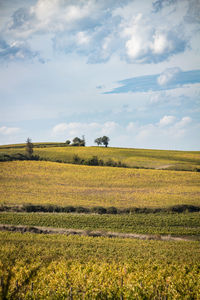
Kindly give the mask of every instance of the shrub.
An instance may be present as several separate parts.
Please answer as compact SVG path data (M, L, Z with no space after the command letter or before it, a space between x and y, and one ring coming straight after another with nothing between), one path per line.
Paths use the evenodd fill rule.
M77 207L76 206L75 211L78 213L89 213L90 211L90 209L83 207L79 207L81 206Z
M99 214L106 214L107 213L107 209L103 207L93 207L91 210L91 212Z
M118 212L117 208L115 207L108 207L107 209L107 213L110 214L117 214Z
M63 207L63 212L69 213L74 212L75 212L76 208L75 210L75 207L71 206L65 206L67 207Z
M84 160L80 158L76 153L73 157L73 159L72 163L77 164L83 164Z
M93 156L92 158L86 161L87 165L96 166L100 165L99 164L99 161L97 156Z

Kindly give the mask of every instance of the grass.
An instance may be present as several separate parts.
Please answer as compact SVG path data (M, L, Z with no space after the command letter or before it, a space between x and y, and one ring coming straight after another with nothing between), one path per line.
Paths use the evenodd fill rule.
M0 213L0 223L4 224L38 226L52 227L57 228L65 228L91 230L95 230L110 231L126 233L156 234L169 235L200 235L200 213L170 214L161 213L157 214L147 214L125 215L97 215L77 214L39 213Z
M184 170L193 171L200 168L200 151L179 151L159 150L137 149L118 148L90 147L75 147L67 146L63 143L35 143L34 154L39 156L44 159L52 161L60 161L69 163L73 161L74 155L78 155L81 158L86 160L92 158L90 157L96 156L101 159L105 162L111 159L115 161L120 161L130 167L145 168L164 168L178 170ZM0 146L0 153L15 154L20 152L24 154L25 150L23 143L19 145L14 145Z
M198 299L200 284L200 245L196 242L175 242L145 241L122 239L95 238L74 236L42 235L11 233L0 233L0 269L1 283L0 292L3 299L9 299L107 299Z
M63 206L71 205L76 206L89 206L87 207L99 206L108 207L113 206L121 208L130 207L166 207L181 204L199 205L200 189L200 174L197 172L182 172L158 170L144 170L102 167L94 167L53 163L52 162L22 161L0 162L1 174L0 203L14 205L30 203L35 204L53 204Z

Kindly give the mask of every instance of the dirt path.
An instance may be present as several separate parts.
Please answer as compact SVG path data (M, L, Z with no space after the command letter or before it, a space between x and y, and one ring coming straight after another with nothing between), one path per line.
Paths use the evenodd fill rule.
M17 225L19 226L11 225L0 224L0 231L8 231L25 233L28 232L39 234L54 234L75 235L88 236L95 237L99 237L120 238L127 238L145 240L151 240L172 241L184 241L199 240L199 236L195 237L186 236L182 237L181 236L161 235L146 234L126 233L113 232L95 231L85 230L75 229L53 228L47 227L29 226L25 226Z
M157 170L160 170L169 168L170 167L174 165L171 164L167 164L169 165L162 165L158 167L154 168Z

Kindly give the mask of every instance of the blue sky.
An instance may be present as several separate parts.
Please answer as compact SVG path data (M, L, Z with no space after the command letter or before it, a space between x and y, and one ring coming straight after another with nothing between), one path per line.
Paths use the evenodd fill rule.
M200 0L155 0L151 1L139 0L11 0L0 0L0 99L1 103L0 118L0 145L25 142L28 136L33 142L64 141L85 135L87 145L94 145L94 138L104 135L110 136L110 146L161 149L200 150L200 4Z

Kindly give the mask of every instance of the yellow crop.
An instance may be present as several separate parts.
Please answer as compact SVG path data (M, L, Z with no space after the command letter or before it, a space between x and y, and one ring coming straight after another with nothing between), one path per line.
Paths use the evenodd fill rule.
M0 276L1 280L0 291L1 299L78 299L146 299L199 299L200 280L199 263L200 259L199 242L171 242L145 241L122 239L95 238L71 236L57 236L11 233L0 233ZM8 289L3 288L7 284Z
M49 204L83 206L102 206L107 207L111 206L122 207L129 207L133 206L142 207L164 207L179 204L188 204L199 205L200 187L200 174L197 172L187 172L175 171L130 169L106 167L94 167L64 164L49 162L26 161L0 162L1 177L0 194L0 204L22 204L26 203L39 204Z

